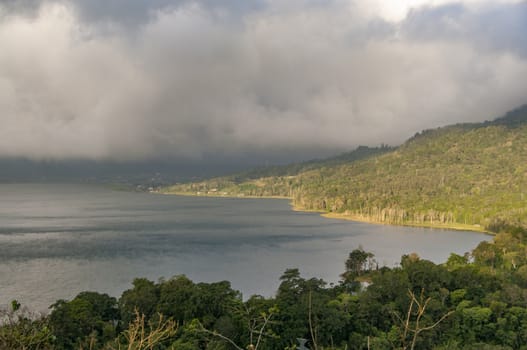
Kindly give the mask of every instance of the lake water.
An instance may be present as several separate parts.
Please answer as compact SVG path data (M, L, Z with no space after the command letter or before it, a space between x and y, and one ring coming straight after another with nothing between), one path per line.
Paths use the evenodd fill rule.
M337 282L349 252L359 246L373 252L381 265L395 266L402 254L417 252L421 257L437 262L444 262L451 252L461 254L472 249L481 241L491 238L480 233L375 225L322 218L318 214L292 211L287 200L210 198L186 197L114 191L104 187L81 185L0 184L0 304L5 304L15 298L33 309L43 310L59 298L70 299L80 291L93 290L117 296L130 287L134 277L146 277L152 280L184 274L193 280L209 282L227 280L246 297L252 294L273 295L278 285L280 276L286 268L299 267L304 277L318 277L330 282Z

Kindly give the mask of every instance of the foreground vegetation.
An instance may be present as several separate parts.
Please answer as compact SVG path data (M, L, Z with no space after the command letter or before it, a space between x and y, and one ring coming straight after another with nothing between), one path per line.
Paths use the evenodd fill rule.
M527 349L527 244L527 232L519 230L513 233L499 233L492 242L482 242L470 253L463 256L452 254L446 263L437 265L414 254L403 256L398 268L378 267L372 254L360 248L352 251L342 269L342 280L336 285L328 285L320 279L304 279L297 269L287 269L282 276L276 297L253 296L246 300L225 281L213 283L195 283L182 275L156 282L141 278L134 280L132 288L124 292L119 299L94 292L82 292L70 301L60 300L51 306L51 313L44 317L34 316L14 301L8 310L4 310L0 330L0 349L214 349L219 350L242 349L297 349L297 338L305 338L310 349Z
M381 147L377 148L359 147L356 151L336 158L281 167L259 169L228 177L218 178L198 183L181 184L164 189L164 193L197 194L232 196L279 196L291 199L294 206L301 210L314 210L365 221L393 224L404 224L441 227L458 227L497 232L527 228L527 105L491 122L456 125L420 132L398 148Z

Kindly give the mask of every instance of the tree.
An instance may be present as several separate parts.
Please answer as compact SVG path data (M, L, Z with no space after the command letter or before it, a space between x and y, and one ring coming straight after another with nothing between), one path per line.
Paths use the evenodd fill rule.
M38 314L33 313L23 306L14 299L11 303L11 309L7 310L0 310L0 349L49 350L53 349L53 336L48 324L47 319Z
M453 253L451 253L446 263L445 264L448 270L451 271L464 266L468 264L469 262L469 258L468 254L463 255L463 256Z
M349 253L349 256L345 263L345 272L341 275L345 281L351 281L360 276L365 272L373 269L376 264L373 253L364 251L362 247L358 248Z
M94 342L102 344L115 337L116 333L115 325L118 323L118 313L116 299L105 294L101 294L94 292L82 292L70 301L60 300L52 305L52 311L49 317L49 323L54 335L57 337L57 345L59 349L69 349Z
M265 343L267 339L277 339L278 335L274 331L272 326L276 323L274 320L279 312L278 307L274 304L274 300L267 300L260 296L254 295L245 302L240 304L236 313L238 317L244 325L244 327L248 335L246 342L255 350L259 349L260 346Z
M136 278L133 282L133 288L123 292L119 302L119 307L122 323L126 326L135 319L136 311L145 316L147 320L155 314L159 296L159 288L151 281L144 278Z
M441 316L437 321L428 321L428 325L423 325L423 321L427 321L424 318L426 310L432 298L430 297L425 299L424 294L424 288L418 297L410 290L408 290L408 295L410 299L410 303L407 310L405 319L403 318L397 313L393 313L399 322L400 332L400 338L401 348L404 350L408 349L413 350L415 349L417 343L418 337L422 332L431 330L433 329L454 312L455 311L449 311Z
M145 316L136 311L136 317L128 326L127 330L122 333L116 344L111 344L107 347L111 350L151 350L155 349L165 341L175 336L178 328L176 322L171 319L165 319L160 313L155 317L157 321L151 321L149 325L145 325Z
M159 300L156 307L158 312L169 317L173 317L181 325L192 320L193 318L197 317L198 305L199 303L197 299L199 291L196 285L184 275L179 275L159 284Z
M472 255L474 258L475 263L481 265L485 266L489 266L493 268L497 267L501 261L501 253L494 243L483 241L472 251Z

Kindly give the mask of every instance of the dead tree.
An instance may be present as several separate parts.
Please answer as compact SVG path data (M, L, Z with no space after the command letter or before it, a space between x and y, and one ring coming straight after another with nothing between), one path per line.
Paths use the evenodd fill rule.
M425 299L423 288L418 298L413 291L408 290L408 295L410 299L410 303L404 320L398 313L394 313L401 326L402 330L400 338L401 340L401 348L405 350L409 349L414 350L420 333L433 329L454 312L453 310L450 311L444 314L436 321L430 325L426 326L422 324L422 319L425 314L427 307L432 299L431 296Z

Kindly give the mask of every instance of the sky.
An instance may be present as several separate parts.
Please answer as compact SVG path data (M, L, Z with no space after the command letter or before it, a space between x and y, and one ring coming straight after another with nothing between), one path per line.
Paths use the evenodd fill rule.
M490 120L527 102L527 1L503 0L185 0L0 0L0 157L64 160L73 159L136 161L155 159L209 159L213 157L271 159L310 158L352 149L359 145L399 144L420 130L456 123Z

